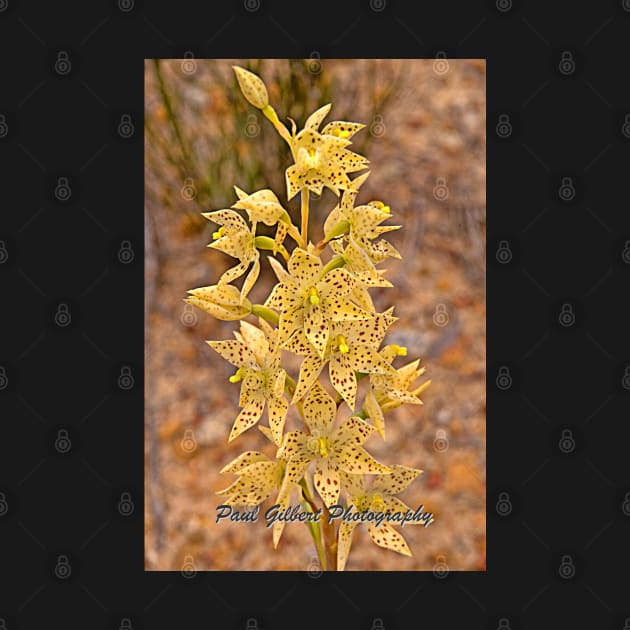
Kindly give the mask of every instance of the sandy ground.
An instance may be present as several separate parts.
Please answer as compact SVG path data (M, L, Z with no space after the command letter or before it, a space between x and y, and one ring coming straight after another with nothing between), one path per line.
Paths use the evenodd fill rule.
M429 61L404 61L396 66L401 78L396 91L381 114L356 105L353 120L368 123L366 151L373 171L358 200L378 198L387 202L404 228L390 237L404 260L388 262L388 277L396 287L372 292L378 310L394 305L399 320L391 329L386 341L408 346L410 359L421 356L432 384L423 395L424 407L404 406L387 415L387 442L374 436L365 444L378 460L420 468L425 471L401 496L408 505L432 512L436 521L429 527L406 526L402 531L414 555L409 558L376 547L363 527L357 528L347 570L431 570L443 561L450 570L485 570L485 64L481 61L449 61L446 69ZM204 246L211 240L212 225L198 216L204 201L201 191L191 200L183 192L185 169L164 153L172 133L156 85L153 67L147 64L147 120L157 136L147 136L146 199L146 438L145 569L178 571L190 563L198 570L316 570L317 556L305 525L289 524L276 551L262 517L257 524L215 523L216 491L228 485L234 477L219 474L220 468L245 449L274 451L255 429L227 445L227 435L238 410L238 387L226 381L233 369L204 343L205 339L230 339L236 323L218 321L183 304L187 289L212 284L233 260ZM204 130L223 129L221 118L230 115L217 96L234 88L231 82L221 85L199 60L193 74L183 73L180 61L163 64L164 81L177 103L186 103L193 85L197 107L175 109L181 133L194 140ZM336 79L331 89L337 115L343 114L345 76L373 91L371 66L347 61L324 61L316 80ZM273 276L265 268L251 298L263 299L272 285ZM331 207L331 197L321 197L322 212ZM207 149L202 147L193 159L202 162ZM232 197L206 210L230 206ZM259 138L253 136L245 139L254 148ZM229 69L229 62L221 62L221 72Z

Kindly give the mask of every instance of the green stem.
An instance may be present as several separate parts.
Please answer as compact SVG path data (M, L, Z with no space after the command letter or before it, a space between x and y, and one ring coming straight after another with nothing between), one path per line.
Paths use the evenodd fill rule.
M308 188L302 188L301 195L301 238L305 247L307 246L308 242L308 232L309 210L309 192Z
M272 310L262 305L258 304L252 305L251 314L260 317L273 324L278 326L279 320L279 316Z
M305 521L308 527L314 541L322 569L323 571L327 570L327 556L322 541L322 529L319 522L313 522ZM305 510L309 512L314 513L318 510L311 496L305 479L303 478L300 483L304 500L302 504Z

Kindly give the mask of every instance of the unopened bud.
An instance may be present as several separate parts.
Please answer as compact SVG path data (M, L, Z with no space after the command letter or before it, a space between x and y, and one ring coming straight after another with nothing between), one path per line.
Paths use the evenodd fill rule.
M264 83L260 77L241 67L237 66L232 66L241 90L247 101L255 107L262 110L269 105L267 90Z

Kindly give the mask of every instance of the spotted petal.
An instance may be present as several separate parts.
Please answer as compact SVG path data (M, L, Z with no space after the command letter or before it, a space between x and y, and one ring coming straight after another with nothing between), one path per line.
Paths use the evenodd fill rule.
M362 473L368 474L387 473L390 468L376 461L364 448L358 446L345 448L340 452L335 452L334 461L340 468L346 472L355 474Z
M269 344L264 331L248 322L242 321L240 325L240 333L241 339L246 348L254 354L257 360L258 365L262 366L269 351ZM239 333L234 332L235 336Z
M381 438L385 441L385 421L383 412L376 398L372 386L367 391L364 403L364 410L371 421L377 430Z
M289 284L281 283L275 285L265 303L265 306L272 308L282 313L289 310L298 308L301 304L301 302L295 293L295 287Z
M305 123L304 127L308 129L314 129L316 132L319 128L319 127L324 119L328 114L332 106L330 103L321 107L311 114L307 119ZM329 125L325 126L328 127Z
M374 493L378 492L388 494L397 494L409 486L414 479L424 471L400 465L391 465L391 474L375 477L371 490Z
M308 392L310 388L316 381L319 376L324 365L324 361L315 355L314 355L304 357L300 367L299 377L292 400L292 404L296 404Z
M229 232L249 232L250 228L242 216L233 210L227 209L212 212L202 213L202 216L211 221L227 228Z
M331 355L329 363L329 371L330 381L336 391L340 394L351 409L354 410L357 390L357 381L351 360L348 355L350 353L344 353L336 352Z
M342 521L339 527L338 537L337 564L337 571L344 571L350 551L352 543L352 539L355 528L359 524L358 521Z
M331 271L324 276L324 278L317 283L317 289L321 298L341 297L345 297L353 290L356 285L356 280L347 269L339 268Z
M342 121L334 121L327 124L322 130L322 134L331 135L349 139L355 134L366 126L365 124Z
M241 411L235 421L229 436L228 441L229 443L245 431L255 425L261 417L265 403L265 399L261 391L254 395L250 401Z
M305 287L314 286L321 273L322 265L320 258L311 254L300 248L295 248L288 262L288 268L291 275L296 283L299 287Z
M326 507L338 504L340 489L340 483L339 474L336 466L327 459L318 459L315 466L314 479L315 486Z
M267 406L269 426L272 432L274 443L279 446L281 442L289 404L284 397L272 397L267 399Z
M304 402L303 407L304 417L306 423L313 434L327 434L333 422L337 412L337 407L334 401L325 389L317 382L315 382Z
M396 552L406 556L411 556L412 554L404 538L392 527L384 521L378 528L374 522L367 522L368 532L373 541L379 546Z
M236 367L247 367L257 369L259 366L254 353L247 345L237 340L228 340L224 341L207 341L206 343L211 347L224 359Z
M317 352L320 358L324 357L329 337L329 324L325 317L322 307L318 304L309 304L305 305L303 314L304 320L303 330L306 336Z
M269 461L269 458L261 452L257 451L248 451L243 453L222 468L220 472L223 473L239 473L244 468L255 462L264 461Z

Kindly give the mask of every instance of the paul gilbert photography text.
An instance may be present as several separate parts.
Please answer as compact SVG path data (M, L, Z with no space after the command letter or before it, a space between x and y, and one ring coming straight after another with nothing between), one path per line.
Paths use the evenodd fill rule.
M420 505L415 511L409 510L405 512L388 512L367 510L357 511L353 505L347 507L340 505L333 505L328 508L327 519L329 524L336 520L351 522L373 522L377 528L385 521L394 522L401 527L408 523L413 524L423 524L426 529L435 520L432 513L423 511L425 505ZM322 515L321 507L315 511L306 511L296 505L284 508L279 504L275 504L265 511L264 516L267 528L278 522L320 522ZM239 511L230 505L219 505L217 508L216 523L226 520L233 522L253 523L258 521L260 514L260 505L250 510Z

